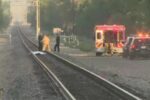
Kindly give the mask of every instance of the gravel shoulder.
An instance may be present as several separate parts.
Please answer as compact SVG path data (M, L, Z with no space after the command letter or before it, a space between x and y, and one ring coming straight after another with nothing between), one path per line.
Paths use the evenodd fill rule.
M11 44L10 42L0 43L0 100L2 99L3 100L61 100L60 98L56 97L56 94L52 92L49 96L49 97L44 95L46 95L45 90L43 90L42 85L41 83L44 78L45 77L41 76L40 72L36 71L38 70L37 67L38 66L33 60L30 56L30 55L24 47L22 43L19 38L19 36L15 28L12 28L11 31L12 36L11 40L12 38ZM47 97L49 98L44 98ZM9 39L8 40L9 42Z
M150 98L150 60L145 60L141 59L133 60L123 59L122 57L118 56L106 57L108 56L100 57L95 57L95 55L93 52L89 53L83 52L75 49L69 48L63 48L65 47L61 48L61 52L57 54L61 56L62 56L71 61L76 63L89 70L119 85L127 89L128 90L135 92L138 95L147 100L149 100Z
M132 91L138 95L139 96L146 100L149 100L150 98L150 60L145 60L141 59L133 60L123 59L123 58L119 56L115 56L109 57L108 56L98 57L95 56L95 52L84 52L77 49L68 48L68 47L61 46L61 51L60 53L54 52L57 54L79 65L101 76L123 87L128 90ZM33 39L33 37L35 37L34 33L30 30L28 28L28 32L26 32L29 37L29 38ZM36 40L35 42L37 42Z

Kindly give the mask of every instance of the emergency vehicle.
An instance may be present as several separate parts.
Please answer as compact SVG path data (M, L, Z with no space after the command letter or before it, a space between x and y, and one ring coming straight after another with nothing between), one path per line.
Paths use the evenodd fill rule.
M106 49L105 44L109 43L112 44L112 48L111 49L113 53L122 53L123 51L123 43L124 43L126 38L125 31L125 26L123 25L96 25L95 28L95 41L96 55L101 55L106 52Z
M150 57L150 38L149 34L138 34L131 36L127 37L127 38L126 42L123 48L123 53L122 57L125 58L134 59L136 57Z

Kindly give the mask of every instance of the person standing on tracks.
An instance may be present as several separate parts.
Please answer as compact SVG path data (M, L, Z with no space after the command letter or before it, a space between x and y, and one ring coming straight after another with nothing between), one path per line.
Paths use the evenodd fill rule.
M42 46L42 51L52 52L51 51L50 43L50 39L48 35L49 34L45 35L44 36L42 40L43 48Z
M38 47L39 51L42 51L43 45L42 41L43 37L43 35L41 33L38 37L38 39L39 49Z
M59 53L60 51L60 34L57 34L56 37L56 42L54 46L54 51L56 51L56 49Z

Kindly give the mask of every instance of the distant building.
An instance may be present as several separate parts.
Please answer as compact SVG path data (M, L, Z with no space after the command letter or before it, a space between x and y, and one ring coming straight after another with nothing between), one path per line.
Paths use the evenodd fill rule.
M13 24L17 22L24 24L28 23L27 22L27 14L28 8L27 1L25 0L10 0L10 11L11 15L10 13L11 17L11 23Z

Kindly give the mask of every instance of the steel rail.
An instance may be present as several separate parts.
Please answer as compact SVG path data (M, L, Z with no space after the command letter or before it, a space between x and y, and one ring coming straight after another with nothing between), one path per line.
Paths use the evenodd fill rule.
M142 100L140 97L136 96L133 94L129 92L117 85L102 77L101 76L94 73L76 64L70 61L65 59L65 58L59 56L53 53L51 55L57 59L65 63L70 65L75 69L86 74L88 76L104 86L106 88L109 90L110 90L120 97L124 99L122 100Z
M76 99L67 89L61 82L53 72L40 60L37 56L33 54L31 49L29 47L25 42L25 41L21 35L23 33L21 31L19 27L18 30L19 32L17 33L22 33L20 34L19 34L22 41L27 50L29 51L34 59L42 68L46 73L54 82L57 87L62 94L66 100L76 100ZM34 46L36 46L35 44Z
M69 67L73 67L72 68L77 70L81 72L86 74L88 76L96 81L100 84L101 84L106 88L117 95L118 96L122 98L124 100L142 100L140 97L136 96L133 94L124 89L117 85L102 77L82 67L62 57L61 57L54 53L49 53L47 54L51 55L60 61L71 66ZM26 37L25 34L24 35L34 46L38 47L34 42Z

